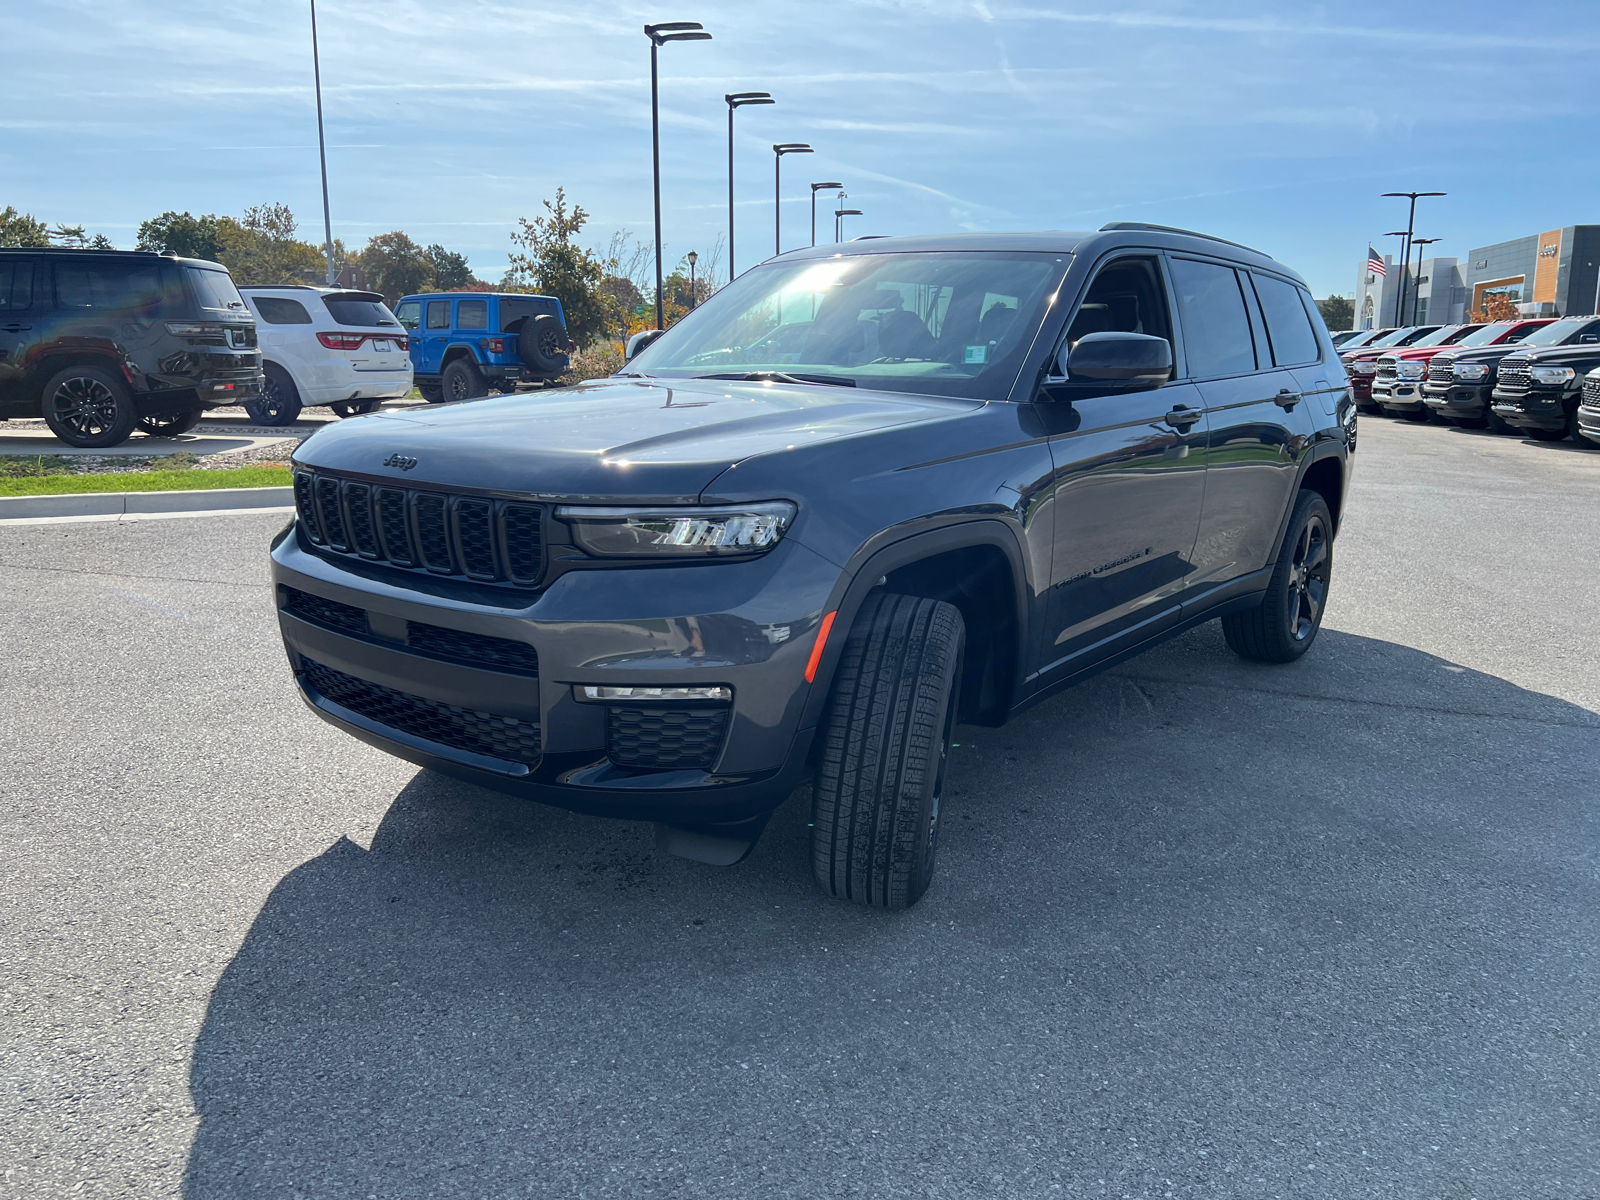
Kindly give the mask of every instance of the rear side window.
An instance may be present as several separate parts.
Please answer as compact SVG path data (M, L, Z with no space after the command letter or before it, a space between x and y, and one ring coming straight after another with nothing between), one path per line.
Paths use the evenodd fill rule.
M458 301L458 327L462 329L488 329L488 302L483 299Z
M24 261L0 262L0 311L18 311L30 309L32 301L32 287L33 263Z
M152 262L109 261L95 262L78 260L55 263L55 286L57 307L68 310L113 312L124 315L155 317L161 314L163 293L159 264Z
M202 309L242 313L247 311L244 302L227 271L191 267L186 270Z
M1249 319L1235 269L1203 261L1173 258L1170 262L1184 331L1185 354L1190 375L1197 377L1222 376L1254 371L1256 364Z
M451 306L448 300L429 301L427 305L427 329L447 329L451 327L450 310Z
M373 327L396 326L397 322L381 299L357 294L340 296L324 296L323 301L329 313L337 323L347 326Z
M312 319L306 308L296 300L286 298L258 296L255 300L255 306L262 320L270 324L312 324Z
M526 318L537 315L558 316L557 303L554 299L544 298L500 297L500 332L509 332L516 323Z
M1277 366L1306 365L1319 359L1318 341L1298 288L1282 280L1270 276L1253 273L1257 295L1266 323L1274 361Z
M400 304L395 311L396 318L406 330L415 330L419 327L421 306L419 301L407 301Z

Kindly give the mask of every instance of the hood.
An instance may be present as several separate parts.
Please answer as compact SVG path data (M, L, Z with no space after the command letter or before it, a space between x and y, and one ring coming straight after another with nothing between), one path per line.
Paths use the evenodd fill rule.
M1532 362L1543 364L1554 364L1576 367L1600 364L1600 343L1578 343L1561 345L1525 347L1519 353L1514 346L1511 352L1518 353Z
M1522 350L1532 351L1538 347L1523 347L1516 343L1501 343L1503 344L1469 348L1444 348L1443 356L1447 355L1452 361L1497 362L1508 354Z
M625 380L613 378L566 388L361 416L324 427L295 451L295 462L381 480L575 501L692 502L711 481L735 464L750 457L893 428L954 418L983 407L983 402L839 387L704 380Z

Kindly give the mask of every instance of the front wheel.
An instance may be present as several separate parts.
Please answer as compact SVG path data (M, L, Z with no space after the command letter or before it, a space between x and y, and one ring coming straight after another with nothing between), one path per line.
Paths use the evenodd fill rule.
M151 415L139 418L137 428L151 437L175 437L188 432L196 426L203 416L203 410L192 410L184 412Z
M1267 590L1258 606L1220 618L1227 646L1242 657L1263 662L1288 663L1303 655L1314 640L1322 622L1332 565L1332 518L1325 499L1318 493L1303 490L1299 495Z
M1567 428L1555 429L1528 428L1520 432L1535 440L1551 442L1565 440L1568 435Z
M46 383L43 390L43 414L49 428L62 441L79 448L103 448L119 444L131 436L138 417L128 387L110 372L97 367L77 366L60 371Z
M379 399L368 399L370 400L333 402L328 406L340 419L376 412L383 402Z
M941 797L958 702L965 629L960 611L950 603L877 591L866 600L851 626L820 729L820 763L813 799L812 856L815 878L831 896L870 906L902 910L915 903L928 888L935 862Z

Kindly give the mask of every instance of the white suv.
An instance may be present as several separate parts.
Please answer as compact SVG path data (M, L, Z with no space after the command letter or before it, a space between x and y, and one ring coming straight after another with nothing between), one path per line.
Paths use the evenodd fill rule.
M256 318L266 383L259 399L244 406L254 420L267 426L292 424L304 406L330 405L341 418L373 411L386 399L406 397L413 387L413 372L406 333L378 293L295 285L243 287L240 292Z

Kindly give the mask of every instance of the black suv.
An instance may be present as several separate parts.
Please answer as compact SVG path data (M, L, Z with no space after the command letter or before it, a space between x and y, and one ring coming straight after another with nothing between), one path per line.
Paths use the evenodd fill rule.
M1539 440L1558 441L1568 437L1581 445L1588 445L1579 430L1578 411L1586 373L1600 364L1600 316L1574 316L1561 319L1525 339L1519 349L1501 360L1492 397L1492 412L1507 424Z
M57 438L80 448L108 447L126 440L137 427L153 435L170 436L191 430L205 409L254 399L263 381L254 321L223 265L153 253L51 249L0 249L0 419L44 417Z
M1228 644L1243 657L1282 664L1306 652L1321 624L1356 426L1346 375L1303 282L1272 258L1232 243L1163 227L1118 223L1094 233L981 234L882 239L790 252L742 275L631 360L620 375L554 394L505 396L360 419L323 430L295 453L296 519L271 546L282 637L305 701L326 721L401 758L502 791L588 813L655 821L663 850L725 864L746 854L772 809L811 774L814 873L833 896L902 908L923 894L933 865L952 724L995 725L1066 686L1201 622L1221 617Z

